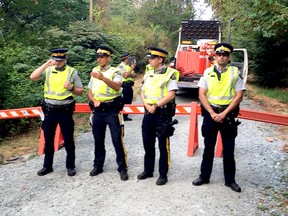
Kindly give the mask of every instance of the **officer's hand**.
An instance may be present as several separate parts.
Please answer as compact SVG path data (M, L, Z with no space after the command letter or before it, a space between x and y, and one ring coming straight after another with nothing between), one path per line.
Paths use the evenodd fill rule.
M101 101L96 100L92 101L94 102L94 107L99 107L101 103Z
M133 71L136 66L136 64L132 64L131 67L131 68Z
M104 77L102 73L98 71L99 72L95 72L93 71L90 73L92 77L93 76L95 78L100 79L98 80L103 80Z
M121 75L125 78L128 78L130 76L130 72L125 72Z
M213 116L212 119L217 122L222 123L224 119L226 116L225 114L221 113L218 114L214 113L217 114Z
M147 111L152 114L154 114L156 110L156 107L153 105L151 105L147 104L146 107Z
M56 61L52 59L50 59L44 64L48 67L48 66L52 66L56 65Z
M72 88L73 87L71 82L67 81L64 83L64 88L65 88L70 91Z

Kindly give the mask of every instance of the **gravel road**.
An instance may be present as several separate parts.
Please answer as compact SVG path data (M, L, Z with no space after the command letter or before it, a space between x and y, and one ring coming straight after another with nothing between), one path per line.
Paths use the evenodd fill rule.
M115 154L109 133L106 136L106 149L107 153L103 173L95 177L88 176L93 164L93 138L91 132L81 134L76 137L76 157L77 175L73 177L68 177L65 167L65 160L66 154L64 148L55 153L54 172L42 177L37 176L37 171L42 167L43 156L28 160L17 161L0 167L0 216L20 216L81 215L118 216L183 215L200 216L223 215L233 216L262 215L287 215L288 208L279 210L276 201L263 195L263 191L266 187L287 191L287 186L282 181L282 177L287 174L287 153L282 152L281 149L285 143L279 138L277 130L278 126L266 123L241 120L235 153L237 169L236 181L242 188L242 193L236 193L224 185L222 158L215 158L213 171L210 184L197 187L192 185L192 180L198 178L203 149L203 139L199 133L199 147L193 157L187 157L187 152L189 121L189 116L176 116L179 122L176 126L176 133L171 139L171 164L168 177L169 181L165 186L157 186L155 183L158 177L158 161L156 164L154 177L146 180L138 181L137 176L143 169L143 157L144 151L142 146L141 131L142 115L131 115L133 122L125 122L125 140L128 157L129 171L129 180L124 182L120 180L115 160ZM250 100L245 99L241 106L246 108L258 109ZM177 99L178 103L192 102L181 95ZM199 117L199 127L203 118ZM157 161L159 155L157 150Z

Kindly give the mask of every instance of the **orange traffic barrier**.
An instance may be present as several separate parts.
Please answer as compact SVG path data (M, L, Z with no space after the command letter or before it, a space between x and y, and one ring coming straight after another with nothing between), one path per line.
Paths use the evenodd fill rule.
M176 106L176 115L190 115L190 122L188 138L188 149L187 154L190 158L193 156L198 147L198 117L201 113L201 109L197 102L193 102L190 104L180 104ZM256 121L268 122L269 123L281 125L288 126L288 116L284 115L272 114L267 112L263 112L245 109L241 109L238 118L246 119ZM36 117L40 117L42 112L40 107L32 107L30 108L23 108L7 110L0 110L0 120L7 119L15 118ZM128 114L144 114L144 109L143 104L132 104L128 105L125 105L121 113ZM59 149L63 143L63 137L59 126L57 126L54 142L55 150ZM88 104L76 104L75 113L89 113L91 112ZM222 141L220 135L218 135L217 143L215 153L215 157L222 157ZM42 131L40 134L40 141L38 153L43 155L44 149L44 135Z
M266 122L269 123L281 125L288 126L288 116L281 115L277 114L273 114L265 112L251 110L245 109L241 109L238 118L239 118L256 121ZM215 156L218 157L222 157L223 146L222 141L221 135L222 134L218 133Z
M218 133L216 147L215 153L215 157L222 157L223 147L221 134L219 131Z
M64 144L64 141L63 136L59 125L58 123L56 130L54 140L54 150L56 151L60 149ZM41 128L40 131L41 129L40 134L40 139L39 143L38 154L40 155L44 154L45 139L44 134L44 132Z

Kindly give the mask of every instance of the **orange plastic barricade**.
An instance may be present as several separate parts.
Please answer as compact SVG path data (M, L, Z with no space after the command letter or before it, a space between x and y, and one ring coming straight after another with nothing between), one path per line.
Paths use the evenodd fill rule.
M55 132L54 143L54 150L56 151L58 150L63 146L64 142L63 136L61 132L61 130L59 124L58 124ZM45 143L44 132L41 128L40 131L41 129L40 134L40 139L39 143L38 154L40 155L44 154L44 149Z
M216 147L215 153L215 157L222 157L223 148L222 139L220 132L218 132Z
M188 141L188 149L187 154L190 158L191 157L193 156L195 151L197 150L198 146L198 119L197 108L197 104L196 102L192 102L191 105L190 121L190 125Z
M199 58L200 54L199 52L183 51L179 51L177 55L176 68L181 74L182 75L181 71L182 72L188 73L186 74L182 74L185 75L190 75L190 76L195 73L199 73L199 62L200 62ZM193 64L190 63L193 62Z

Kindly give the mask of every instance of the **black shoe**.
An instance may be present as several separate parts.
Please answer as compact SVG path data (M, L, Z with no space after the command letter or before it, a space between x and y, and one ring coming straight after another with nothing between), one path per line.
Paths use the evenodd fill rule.
M231 184L225 183L225 186L230 187L233 191L237 192L241 192L241 189L237 183L229 183Z
M75 176L76 175L76 171L75 168L69 168L67 171L68 176Z
M145 172L143 172L136 177L140 180L143 180L150 177L153 177L153 173L148 173L144 171Z
M124 121L132 121L132 119L128 117L126 117L125 116Z
M168 181L167 177L159 177L156 182L156 185L161 186L161 185L165 185Z
M199 177L199 178L193 181L192 184L195 186L199 186L203 184L207 184L211 182L208 180L202 179L204 178Z
M53 169L51 168L47 168L45 167L43 168L37 172L38 176L43 176L51 172L53 172Z
M122 171L121 170L120 175L121 180L125 181L129 179L128 175L126 171Z
M94 169L90 172L90 176L95 176L103 172L103 168L92 168Z

